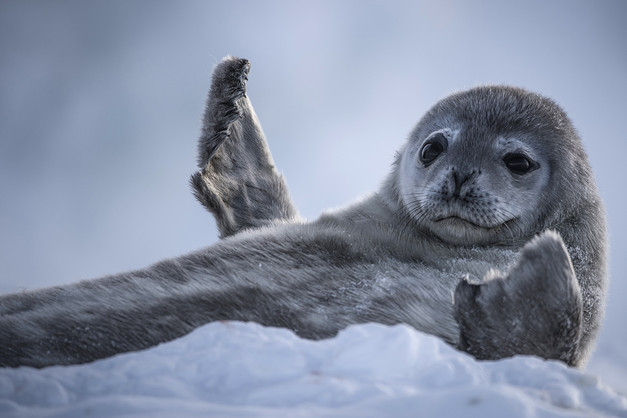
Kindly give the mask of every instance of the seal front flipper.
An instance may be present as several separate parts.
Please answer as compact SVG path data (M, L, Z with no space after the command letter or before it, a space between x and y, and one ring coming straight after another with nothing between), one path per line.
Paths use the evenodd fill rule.
M581 336L583 309L581 293L568 252L559 234L551 231L546 231L526 244L521 251L517 262L505 277L495 274L482 284L475 285L463 280L458 284L455 293L455 316L460 328L459 348L480 359L496 359L517 355L534 355L549 359L557 359L574 366L582 366L583 354L579 346Z
M199 141L199 154L198 161L200 170L192 176L191 183L196 197L215 217L222 237L232 235L246 228L258 227L282 220L295 220L299 217L289 195L287 185L282 175L276 169L259 122L246 93L246 83L250 65L248 60L231 57L226 57L215 67L204 117L202 131Z

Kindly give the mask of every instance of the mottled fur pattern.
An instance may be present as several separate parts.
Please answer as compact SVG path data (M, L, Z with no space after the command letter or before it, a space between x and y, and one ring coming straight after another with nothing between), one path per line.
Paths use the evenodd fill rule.
M215 216L224 240L197 252L161 262L143 270L72 284L0 297L0 365L44 367L48 365L82 363L124 352L141 349L182 336L199 326L214 320L240 320L290 328L305 338L328 338L349 324L375 321L386 324L405 323L438 337L481 359L496 359L517 354L535 355L579 366L584 363L600 324L606 286L606 244L604 212L580 140L562 110L549 99L511 87L483 87L452 95L434 106L420 121L393 165L392 171L378 192L342 210L326 213L311 223L300 219L289 197L285 181L275 168L256 117L244 90L250 63L228 56L215 69L199 147L199 171L191 179L197 197ZM502 161L513 150L534 160L534 170L521 174L511 173ZM425 145L442 142L426 152ZM535 204L521 206L521 199Z

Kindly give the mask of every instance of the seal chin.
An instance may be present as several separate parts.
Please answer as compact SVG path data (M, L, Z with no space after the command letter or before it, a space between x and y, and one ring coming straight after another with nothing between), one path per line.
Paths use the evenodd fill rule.
M431 224L431 230L441 239L450 243L465 245L484 245L497 242L499 233L509 223L515 220L510 220L505 222L493 225L480 224L476 221L455 215L437 218L433 220Z

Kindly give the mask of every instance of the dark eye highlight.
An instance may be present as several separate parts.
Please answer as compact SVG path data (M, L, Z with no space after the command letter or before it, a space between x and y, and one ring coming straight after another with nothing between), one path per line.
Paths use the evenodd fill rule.
M419 155L420 161L426 166L427 166L437 159L443 152L445 152L448 146L448 142L445 136L441 133L437 133L424 142L420 150Z
M503 161L508 169L515 174L522 175L531 172L537 168L537 164L532 160L524 154L520 153L512 153L505 155Z

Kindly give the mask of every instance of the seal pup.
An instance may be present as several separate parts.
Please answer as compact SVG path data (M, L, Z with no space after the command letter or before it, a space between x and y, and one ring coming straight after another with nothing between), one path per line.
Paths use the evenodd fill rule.
M285 182L275 168L245 90L249 62L229 57L215 68L200 144L199 171L192 179L197 198L215 215L224 239L207 248L182 257L166 260L142 270L72 284L0 297L0 364L7 366L35 366L82 363L174 339L212 320L242 320L289 328L304 338L329 338L351 323L376 322L386 324L405 323L437 337L481 359L496 359L517 354L535 355L577 366L583 365L599 328L606 287L606 244L604 211L581 142L565 113L551 100L523 90L504 86L480 87L446 97L424 115L397 156L390 173L379 190L363 200L309 222L300 219L289 198Z

